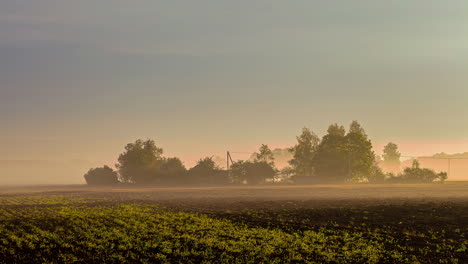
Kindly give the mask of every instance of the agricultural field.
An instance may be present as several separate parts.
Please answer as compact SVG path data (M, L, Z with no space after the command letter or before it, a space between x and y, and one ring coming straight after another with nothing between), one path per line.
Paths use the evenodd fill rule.
M440 185L394 185L285 186L181 188L121 187L107 188L94 188L79 186L0 188L0 263L250 263L468 263L468 185L460 183Z

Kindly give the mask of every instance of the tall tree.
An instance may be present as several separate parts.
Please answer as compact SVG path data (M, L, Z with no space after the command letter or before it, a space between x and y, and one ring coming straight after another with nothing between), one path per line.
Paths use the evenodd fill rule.
M313 161L314 166L317 177L321 182L340 182L345 180L348 175L349 166L348 161L347 144L345 136L345 131L344 127L337 124L333 124L328 127L327 134L322 139L318 146L316 154Z
M293 153L293 159L289 161L290 164L295 171L295 175L302 176L314 176L313 160L320 140L317 135L307 128L303 128L301 135L297 137L297 144L289 150Z
M163 149L156 146L155 141L150 139L145 141L138 139L134 143L130 143L125 146L125 151L119 155L118 164L116 164L116 168L118 168L121 179L124 182L143 183L147 183L152 181L155 173L163 161L162 155Z
M375 155L372 149L372 142L368 139L364 130L361 126L357 121L353 121L350 126L350 130L346 136L346 148L348 156L349 168L349 180L360 181L368 179L371 175L373 170L373 166L375 163Z
M389 162L398 163L399 165L400 161L401 154L398 150L398 145L394 143L390 142L384 147L383 152L383 158L385 162Z
M273 166L274 166L274 155L271 149L266 144L262 144L259 149L259 153L256 153L255 161L268 163L269 164Z
M397 144L390 142L384 147L383 152L383 163L385 170L390 172L395 173L400 171L400 167L401 161L400 163L401 154L398 150L398 148Z

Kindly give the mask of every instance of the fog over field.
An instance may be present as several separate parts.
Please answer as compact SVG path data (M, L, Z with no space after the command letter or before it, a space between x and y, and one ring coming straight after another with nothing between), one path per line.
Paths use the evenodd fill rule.
M458 0L449 4L437 0L395 1L378 1L362 0L340 3L318 0L293 3L281 1L230 2L205 0L194 2L172 1L144 1L140 4L123 1L82 1L71 3L47 0L43 1L8 1L0 3L0 146L0 184L47 183L83 183L79 176L92 167L106 164L113 167L124 145L137 139L155 139L169 157L179 157L189 169L201 158L214 155L225 159L226 151L255 152L260 144L268 144L272 149L292 147L299 130L305 126L322 137L330 123L348 124L352 120L360 120L372 142L377 155L388 142L397 143L403 156L427 156L442 152L454 154L468 151L468 125L464 121L468 113L466 108L468 59L467 2ZM454 161L451 180L468 180L464 165ZM447 169L435 164L436 171Z
M459 264L468 262L468 0L395 0L387 1L365 0L340 1L320 0L184 0L102 0L96 1L16 0L0 2L0 264L20 263L236 263L379 263L416 263Z
M221 187L167 187L163 188L144 186L93 187L77 185L45 186L18 186L8 187L4 186L0 188L0 195L40 195L57 194L72 195L76 194L86 197L105 198L106 196L113 197L121 197L125 199L146 200L158 202L166 202L176 204L189 203L214 204L220 208L231 202L248 201L252 202L259 201L296 201L319 206L340 206L340 203L347 202L359 204L375 205L383 203L397 203L395 204L430 202L466 202L468 198L468 183L458 182L441 185L404 184L400 185L309 185L283 186L268 186L246 187L241 186Z
M41 185L70 184L85 184L83 176L89 169L101 165L97 162L81 160L59 161L31 160L0 160L0 174L5 176L0 178L0 185L30 185L37 184ZM463 159L455 159L450 161L450 173L448 181L464 181L468 180L468 155L464 154L460 154L452 156L461 158ZM420 161L423 167L432 169L436 171L448 171L448 160L434 157L432 156L421 156ZM288 166L288 162L293 156L285 149L277 149L280 156L276 156L275 163L277 168L281 169ZM216 164L222 168L226 167L226 158L219 155L214 155ZM411 166L411 158L402 159L400 171L407 167ZM251 159L252 155L245 153L237 154L237 158ZM184 164L195 164L197 160L190 160ZM375 152L380 154L381 150Z

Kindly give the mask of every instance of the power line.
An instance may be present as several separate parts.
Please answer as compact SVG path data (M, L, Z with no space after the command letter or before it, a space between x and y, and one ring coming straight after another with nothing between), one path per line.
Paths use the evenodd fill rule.
M230 153L241 154L252 154L256 152L241 152L233 151L229 151Z
M418 156L408 156L402 155L399 157L403 158L407 158L422 159L441 159L448 160L446 159L455 160L468 160L468 156L467 158L461 157L436 157ZM384 154L375 154L378 156L384 156Z

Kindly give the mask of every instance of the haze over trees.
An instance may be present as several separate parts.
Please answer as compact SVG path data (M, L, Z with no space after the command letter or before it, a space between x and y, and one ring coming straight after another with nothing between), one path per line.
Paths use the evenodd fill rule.
M229 183L227 172L218 167L214 161L212 157L206 157L199 160L195 166L189 170L187 176L186 180L188 184L195 185L221 185Z
M256 156L255 161L260 162L264 162L272 165L273 167L274 165L274 155L271 149L266 144L262 144L259 149L259 153L256 153Z
M130 184L189 185L208 185L247 184L251 185L282 182L287 183L385 183L419 183L444 182L447 177L446 173L436 173L432 170L420 168L419 163L414 163L412 167L408 168L402 173L396 175L392 173L385 174L379 166L372 148L372 143L362 126L356 121L352 121L347 132L344 126L335 123L329 126L325 135L321 138L308 128L303 128L301 134L296 137L297 141L296 145L286 150L279 149L271 150L268 145L262 144L249 160L239 160L232 163L228 171L219 166L220 160L213 157L207 157L200 159L194 167L187 169L178 157L163 157L163 149L157 146L154 140L138 140L125 146L124 151L118 156L117 173L107 166L90 170L85 176L87 184L111 184L119 182ZM390 143L385 146L382 164L399 168L401 155L396 144ZM278 170L275 165L275 156L284 157L287 150L291 158L288 166Z
M248 184L252 185L265 183L268 181L273 181L277 171L274 164L274 157L273 153L267 145L263 144L259 147L259 152L254 154L256 159L250 160L245 161L241 160L234 162L231 167L231 178L233 183L244 184Z
M400 158L401 158L401 154L398 150L398 148L397 144L390 142L384 147L383 152L383 165L386 171L394 173L399 171L401 163Z
M290 166L289 162L293 157L291 151L290 153L290 148L276 148L272 150L272 156L275 167L279 169L282 169ZM253 161L257 159L258 152L254 152L250 157L249 160ZM224 159L223 164L227 163Z
M375 163L375 156L372 150L372 145L364 130L357 121L352 121L348 134L343 126L337 124L333 124L328 127L327 133L321 140L308 129L303 129L302 135L298 137L298 144L290 150L293 152L294 158L290 163L295 171L295 176L303 181L309 182L326 183L359 182L366 181L371 177Z
M403 172L397 175L390 174L390 178L386 180L391 183L433 183L434 181L442 183L447 179L447 173L443 172L437 173L430 169L425 168L421 168L418 160L413 160L413 164L412 167L405 168Z

